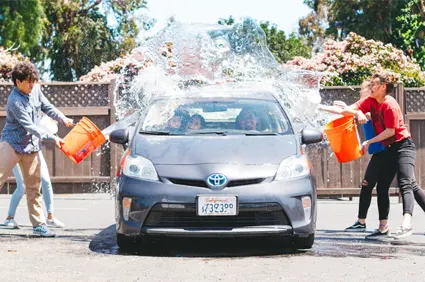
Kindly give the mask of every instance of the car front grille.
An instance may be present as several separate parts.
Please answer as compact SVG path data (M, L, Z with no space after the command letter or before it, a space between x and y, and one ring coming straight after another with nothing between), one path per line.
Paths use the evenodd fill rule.
M291 225L288 218L282 208L278 203L261 203L249 204L247 203L239 204L239 214L235 216L196 216L196 204L165 204L157 203L151 210L144 223L144 227L169 228L231 228L255 226Z
M188 186L201 187L208 188L206 181L202 180L181 179L175 178L169 178L167 179L173 183L173 184L180 185ZM266 179L264 178L256 178L252 179L241 179L229 181L229 183L225 186L228 187L244 186L249 185L258 184L264 181Z

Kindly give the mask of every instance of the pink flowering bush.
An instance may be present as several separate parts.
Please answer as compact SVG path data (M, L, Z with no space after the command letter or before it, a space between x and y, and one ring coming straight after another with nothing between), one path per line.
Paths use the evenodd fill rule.
M0 82L9 82L11 78L11 73L13 68L18 62L26 60L26 58L22 55L18 53L16 54L12 54L7 50L5 50L1 45L0 47Z
M124 66L125 68L126 56L124 56L109 62L103 63L99 66L94 67L89 73L85 75L80 77L80 81L89 82L108 82L113 79L117 77L117 76L121 71Z
M339 42L332 40L328 40L325 44L323 52L310 59L297 57L287 63L286 66L315 71L325 72L325 76L322 79L321 83L326 86L349 85L360 85L363 80L368 78L373 74L379 72L384 72L388 74L393 78L394 82L401 82L407 87L418 87L425 86L425 73L421 71L420 67L415 60L404 55L402 51L389 44L384 45L381 41L367 40L365 38L354 33L350 33L348 37L343 41Z

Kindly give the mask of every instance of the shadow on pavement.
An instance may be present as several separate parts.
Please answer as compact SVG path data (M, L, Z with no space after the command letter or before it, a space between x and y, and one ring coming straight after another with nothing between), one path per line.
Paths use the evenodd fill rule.
M304 254L306 251L293 250L281 242L267 238L259 238L239 239L229 238L209 239L204 238L200 239L196 238L156 238L151 240L148 245L137 245L131 250L121 251L118 246L116 240L115 225L111 225L95 236L89 246L90 250L94 252L106 254L169 257L234 257L265 256L288 255L290 256Z
M136 244L134 248L129 251L121 251L116 243L115 225L111 225L95 236L90 243L89 247L91 251L104 254L146 256L169 257L231 257L270 256L311 256L344 257L374 258L385 259L396 259L406 255L421 256L425 256L425 246L401 241L396 244L392 241L379 241L365 240L366 233L351 233L335 230L317 230L315 244L311 250L295 250L290 248L280 241L269 238L229 239L205 239L183 238L154 239L147 245Z

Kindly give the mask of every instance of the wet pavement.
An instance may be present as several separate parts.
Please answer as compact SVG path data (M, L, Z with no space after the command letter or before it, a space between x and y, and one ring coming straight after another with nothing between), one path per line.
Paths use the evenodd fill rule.
M182 281L205 280L211 277L215 280L239 280L249 274L257 279L272 281L282 278L283 273L294 279L301 280L329 278L333 280L351 280L350 273L355 273L357 268L369 269L356 278L377 279L384 275L389 275L387 281L396 281L405 278L402 271L407 271L410 280L421 281L420 269L411 266L425 264L425 216L418 207L412 222L415 229L415 234L403 241L390 240L384 242L365 240L367 233L349 233L341 231L354 220L347 220L348 214L355 214L357 207L357 201L319 201L318 224L315 244L311 250L293 250L280 240L265 238L245 239L156 239L149 247L143 246L128 252L120 251L116 243L115 228L113 217L113 201L110 196L105 195L91 198L66 196L59 197L55 203L58 217L67 224L66 229L56 229L57 237L53 239L32 237L25 206L21 203L17 218L24 226L19 229L11 229L0 225L0 254L4 257L0 269L12 281L17 281L38 275L35 281L48 281L84 279L88 281L114 281L128 278L133 281L146 276L153 281L166 280L171 277L178 278L170 280ZM394 200L391 205L393 216L389 224L394 228L401 219L396 213L402 207ZM377 218L376 205L371 205L368 231L372 231ZM6 212L9 197L2 195L0 199L0 212ZM114 270L116 266L130 270L128 274ZM47 264L55 275L49 276L44 271ZM198 276L214 269L215 274L211 276ZM309 273L307 277L303 271L307 264ZM279 265L287 267L284 272L279 270ZM219 275L221 273L232 274L226 278Z
M425 238L424 234L415 234L408 239L402 240L393 240L379 241L365 240L365 235L370 233L349 233L340 231L318 230L316 236L316 240L314 246L311 250L295 250L289 247L287 243L277 239L264 238L246 239L160 239L152 240L148 246L137 245L131 252L121 251L116 244L115 231L115 225L112 225L95 236L90 244L90 249L95 252L106 254L169 257L241 257L264 256L305 256L350 257L390 259L402 258L404 255L425 256Z

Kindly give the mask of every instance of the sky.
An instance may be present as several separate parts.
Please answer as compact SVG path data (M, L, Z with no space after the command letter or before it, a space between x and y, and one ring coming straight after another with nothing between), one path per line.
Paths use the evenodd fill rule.
M312 10L304 4L302 0L207 0L147 0L148 12L148 16L158 20L155 29L162 28L169 17L174 15L177 21L187 23L217 23L219 18L227 18L231 15L237 20L243 17L249 16L257 20L264 21L269 21L276 24L278 28L288 34L298 30L298 20L309 13Z

